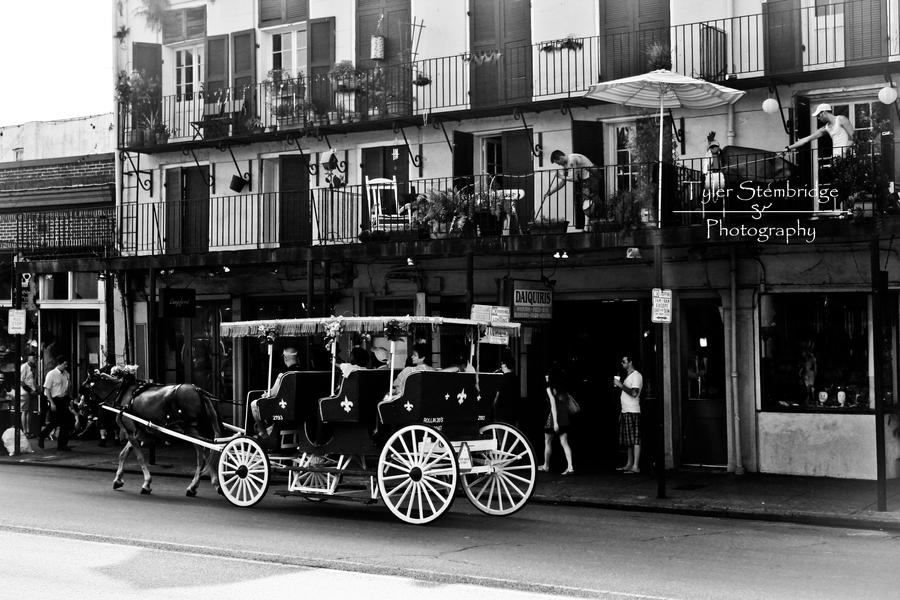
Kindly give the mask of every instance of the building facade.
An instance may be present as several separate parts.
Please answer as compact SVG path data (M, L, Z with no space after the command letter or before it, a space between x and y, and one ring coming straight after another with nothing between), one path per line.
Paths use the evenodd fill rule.
M16 336L9 335L4 310L0 341L0 372L4 373L7 389L12 390L18 354L37 353L41 374L53 367L55 356L62 354L69 358L72 375L83 380L89 370L102 365L111 351L114 328L107 295L112 289L96 261L115 252L115 117L109 114L44 122L33 122L0 128L0 242L3 248L3 258L0 262L0 307L13 308L12 287L19 285L23 292L23 307L27 312L27 329L21 351L16 350ZM46 266L39 274L29 267L39 262ZM16 261L24 261L18 278L15 274ZM94 265L87 270L78 266L85 259Z
M647 383L644 404L648 446L662 445L667 466L705 465L743 471L869 478L899 474L896 408L898 328L894 146L900 5L896 0L738 0L706 2L679 0L475 0L435 3L410 0L123 1L116 4L117 125L116 254L71 269L110 272L122 287L115 353L139 364L145 377L168 382L190 381L236 401L265 384L265 355L258 345L219 336L223 320L332 315L420 314L467 317L472 303L508 305L526 327L513 349L521 382L523 426L535 442L541 438L544 374L554 361L565 364L583 411L573 435L577 462L603 469L615 460L618 399L611 382L623 353L634 354ZM660 183L656 113L585 98L591 84L646 72L658 67L746 91L737 104L712 110L673 110L663 122L664 155ZM820 128L814 108L826 102L855 129L853 150L832 147L826 134L786 154L775 154ZM586 181L556 184L555 150L585 155L595 166L578 172ZM656 286L673 290L672 324L651 323L651 290ZM439 363L453 362L450 342L426 334ZM482 369L496 367L496 351L482 354ZM299 344L304 360L316 360L314 348ZM713 139L726 151L713 157Z

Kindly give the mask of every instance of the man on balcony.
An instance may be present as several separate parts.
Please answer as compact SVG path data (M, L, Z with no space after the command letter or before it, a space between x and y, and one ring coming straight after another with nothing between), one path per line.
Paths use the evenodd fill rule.
M580 205L586 216L591 217L596 209L595 203L599 196L599 180L596 173L595 165L584 155L577 153L566 154L560 150L554 150L551 154L551 162L563 168L562 176L556 175L549 188L542 198L542 202L561 189L569 182L575 183L575 207Z
M824 125L808 136L800 139L786 147L786 151L792 151L812 141L821 137L827 133L831 139L832 145L832 157L842 157L847 148L854 144L854 128L846 116L834 114L832 106L826 102L816 106L813 116L818 118Z

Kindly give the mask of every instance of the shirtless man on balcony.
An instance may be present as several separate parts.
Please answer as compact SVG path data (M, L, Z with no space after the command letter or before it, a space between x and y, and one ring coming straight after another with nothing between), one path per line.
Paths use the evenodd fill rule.
M551 154L551 161L563 169L562 175L557 174L542 199L542 205L545 200L565 186L568 181L576 184L575 194L576 206L580 200L582 209L587 217L591 218L599 207L594 202L598 200L599 180L595 171L595 164L582 154L574 153L566 154L560 150L554 150Z

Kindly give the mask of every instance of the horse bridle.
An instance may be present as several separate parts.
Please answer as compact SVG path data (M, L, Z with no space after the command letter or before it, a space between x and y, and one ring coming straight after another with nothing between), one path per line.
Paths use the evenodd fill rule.
M120 389L116 388L112 388L106 396L99 396L94 390L96 383L93 379L89 378L89 382L82 386L82 390L86 388L89 394L93 398L98 399L97 406L108 404L109 406L113 406L115 402L113 397L118 395ZM109 402L110 398L113 398L113 402Z

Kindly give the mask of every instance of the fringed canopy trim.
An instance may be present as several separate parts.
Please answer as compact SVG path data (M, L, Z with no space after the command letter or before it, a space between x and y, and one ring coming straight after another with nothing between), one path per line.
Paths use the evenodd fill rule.
M385 325L394 319L403 325L430 325L435 329L443 325L470 327L478 327L481 333L489 327L495 333L507 333L514 337L519 335L520 323L502 323L440 317L410 316L402 317L334 317L240 321L221 324L221 334L230 337L251 337L264 336L271 332L278 336L292 337L312 335L325 333L328 326L338 319L344 332L366 332L378 335L383 333Z

